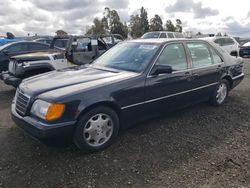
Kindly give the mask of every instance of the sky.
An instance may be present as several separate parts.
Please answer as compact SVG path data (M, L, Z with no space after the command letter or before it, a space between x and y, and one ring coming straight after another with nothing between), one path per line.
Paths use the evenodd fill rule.
M91 25L94 18L103 16L103 12L105 7L117 10L121 18L121 20L128 23L131 15L139 13L139 9L143 6L147 10L148 14L149 20L156 14L160 15L164 23L169 19L175 22L176 19L181 19L184 31L192 31L196 33L199 31L203 33L216 33L221 32L233 36L246 37L250 37L250 0L244 0L231 1L221 0L138 0L0 0L0 36L5 36L7 31L11 32L17 36L27 36L28 32L31 35L37 34L42 35L54 35L56 30L62 29L71 34L84 34L87 28Z

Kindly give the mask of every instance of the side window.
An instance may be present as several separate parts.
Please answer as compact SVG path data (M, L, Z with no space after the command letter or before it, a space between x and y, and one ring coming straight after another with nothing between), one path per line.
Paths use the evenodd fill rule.
M223 62L223 60L221 58L213 48L210 48L211 50L214 63L214 64L218 64Z
M160 65L166 65L171 66L174 71L183 70L187 69L187 62L185 53L183 45L178 43L176 44L170 44L167 46L165 48L157 61L157 64Z
M225 45L234 45L236 43L230 38L226 38L224 39L225 41Z
M159 38L167 38L167 37L166 33L161 33Z
M190 52L192 58L192 62L193 68L197 68L206 66L211 65L213 64L208 47L206 44L198 42L194 42L196 43L187 43L187 46Z
M178 38L184 38L183 34L181 33L175 33L175 37Z
M25 43L16 43L18 44L14 44L7 48L6 50L7 50L11 53L19 52L23 52L28 51L27 46L27 44Z
M214 42L219 45L222 46L223 44L223 43L222 39L216 39Z
M172 33L167 33L169 39L170 38L174 38L174 34Z
M49 49L49 45L39 44L34 43L30 43L29 46L30 51L35 51L44 50L48 50Z
M58 39L57 41L56 39L54 46L57 47L65 49L67 45L68 39Z

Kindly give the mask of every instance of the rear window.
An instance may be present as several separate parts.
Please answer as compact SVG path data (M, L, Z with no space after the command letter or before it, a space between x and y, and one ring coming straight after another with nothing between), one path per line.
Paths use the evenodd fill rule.
M232 40L234 39L229 38L225 38L224 40L224 44L227 45L234 45L236 43Z
M140 38L146 39L155 38L159 38L160 33L158 32L149 32L151 33L146 33Z
M169 39L170 38L175 38L173 33L167 33Z
M221 39L217 39L214 41L215 43L221 45L219 46L223 46L234 45L235 44L234 40L230 38L219 38Z

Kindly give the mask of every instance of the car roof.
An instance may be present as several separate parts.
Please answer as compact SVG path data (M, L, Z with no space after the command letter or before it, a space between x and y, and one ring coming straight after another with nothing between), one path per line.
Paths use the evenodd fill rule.
M136 39L128 41L129 42L145 43L149 43L162 44L169 42L180 41L203 41L208 42L207 40L199 39L195 39L179 38L158 38L146 39L138 38L140 39Z
M16 41L18 42L14 42L8 43L2 46L0 46L0 50L4 49L5 48L14 44L25 43L35 43L44 45L48 45L47 44L39 43L41 42L29 41Z

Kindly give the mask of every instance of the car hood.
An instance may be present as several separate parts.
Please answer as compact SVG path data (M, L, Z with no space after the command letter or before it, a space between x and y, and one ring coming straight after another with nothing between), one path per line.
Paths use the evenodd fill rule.
M113 82L130 78L139 74L131 72L123 71L116 71L108 69L103 69L91 67L86 67L79 66L66 69L58 70L43 74L26 79L21 83L19 87L21 91L30 96L36 96L42 93L62 88L70 87L71 86L75 86L80 89L82 88L86 89L95 87L99 85L107 85Z
M46 60L50 60L50 56L53 55L58 55L62 53L63 52L60 52L56 50L48 50L50 51L42 52L38 52L25 54L14 56L10 59L14 59L18 61L33 61Z

